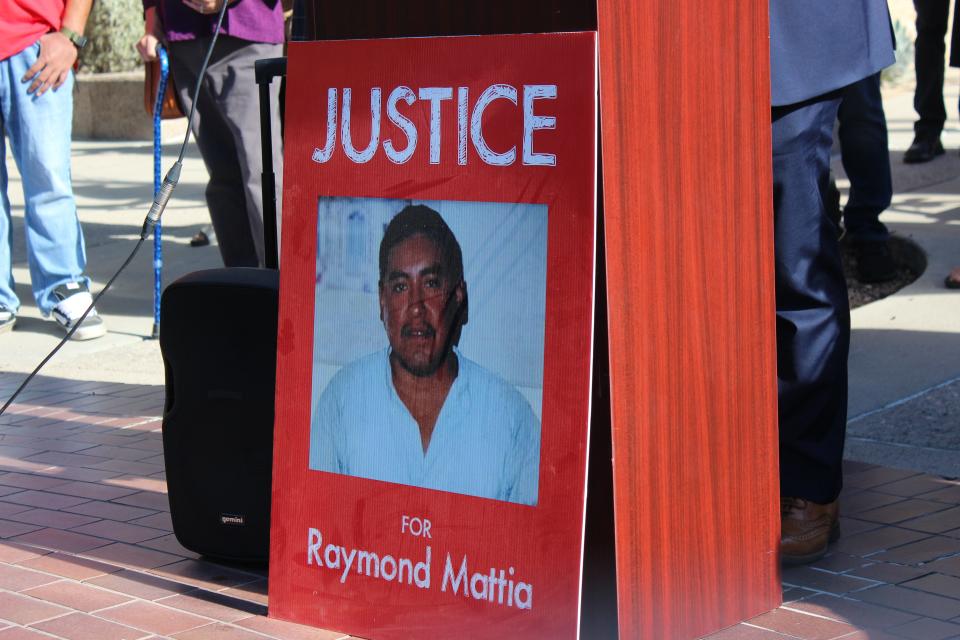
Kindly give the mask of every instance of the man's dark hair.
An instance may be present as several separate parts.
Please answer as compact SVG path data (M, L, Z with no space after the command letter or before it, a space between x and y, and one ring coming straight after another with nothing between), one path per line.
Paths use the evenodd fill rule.
M389 254L392 249L405 240L417 235L423 235L436 245L445 264L450 270L449 277L454 286L463 279L463 261L461 248L455 236L438 212L424 205L407 205L388 224L379 248L379 283L381 287L385 278Z

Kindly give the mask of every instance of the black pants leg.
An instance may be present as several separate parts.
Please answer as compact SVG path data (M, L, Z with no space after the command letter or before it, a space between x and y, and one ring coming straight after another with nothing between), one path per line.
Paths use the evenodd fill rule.
M850 194L843 213L847 236L854 242L885 242L889 236L888 230L879 219L880 214L889 207L892 197L892 185L888 146L887 128L880 89L880 74L876 73L843 89L838 115L842 164L850 181Z
M949 0L913 0L917 13L915 51L916 88L914 99L914 108L920 118L914 125L915 132L918 137L938 139L946 120L946 113L943 98L945 43L949 10Z
M264 262L263 231L263 210L261 192L262 157L260 144L259 89L255 81L254 64L257 59L282 56L282 45L254 43L222 35L218 40L200 91L193 123L193 131L210 178L204 193L224 264L228 267L262 266ZM184 108L189 109L196 80L210 37L170 43L171 70ZM282 160L279 116L277 108L272 110L273 122L274 163L277 174L277 193L282 193ZM272 104L277 104L279 82L271 85Z

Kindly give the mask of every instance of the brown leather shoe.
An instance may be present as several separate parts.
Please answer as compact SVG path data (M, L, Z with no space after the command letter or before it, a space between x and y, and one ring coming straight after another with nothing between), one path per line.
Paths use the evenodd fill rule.
M781 539L780 543L781 563L790 565L811 563L821 558L826 554L829 543L836 541L839 537L838 510L838 501L823 505L800 498L781 497Z

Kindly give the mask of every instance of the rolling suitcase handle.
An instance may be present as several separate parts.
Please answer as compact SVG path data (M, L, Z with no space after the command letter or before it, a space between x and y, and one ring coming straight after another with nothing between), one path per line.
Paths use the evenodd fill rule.
M259 86L262 164L262 192L264 224L264 256L266 268L277 270L279 265L277 232L276 187L275 175L273 169L272 144L271 110L269 88L273 79L286 74L286 57L256 60L255 65L255 73L256 81Z

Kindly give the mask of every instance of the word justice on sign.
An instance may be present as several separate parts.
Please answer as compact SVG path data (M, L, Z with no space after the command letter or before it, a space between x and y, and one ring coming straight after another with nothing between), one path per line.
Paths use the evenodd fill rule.
M390 91L386 100L386 116L405 140L399 141L384 136L382 143L382 89L376 86L370 90L371 130L369 142L360 150L354 144L351 132L353 93L352 88L328 88L327 93L327 116L325 145L314 149L311 160L324 164L333 157L338 136L338 95L342 95L339 134L340 145L347 157L355 163L366 163L373 159L381 146L388 159L395 164L403 164L409 161L417 148L419 133L413 121L400 112L399 102L411 106L418 100L429 102L429 164L440 164L441 136L441 102L453 99L454 87L424 87L416 91L406 86L399 86ZM523 126L521 161L523 165L540 166L556 166L556 154L534 151L534 131L556 128L556 116L535 114L535 102L539 100L556 100L558 86L551 84L523 85L522 92L510 84L493 84L484 90L471 107L468 87L456 87L458 164L467 165L468 139L483 162L495 166L510 166L517 160L517 145L505 151L496 151L488 145L483 132L483 114L494 101L507 101L522 108Z

